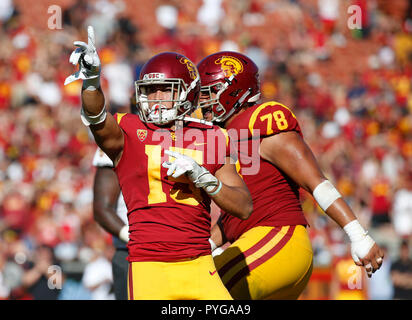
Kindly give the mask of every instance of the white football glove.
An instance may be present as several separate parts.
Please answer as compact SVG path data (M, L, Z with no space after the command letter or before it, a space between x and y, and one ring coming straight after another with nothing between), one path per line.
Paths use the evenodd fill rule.
M221 182L205 168L201 166L194 160L190 157L177 152L166 150L165 153L166 154L177 159L173 162L169 162L165 161L162 165L163 167L168 169L167 175L176 178L184 174L192 181L197 188L203 188L209 195L213 195L217 194L221 187Z
M124 225L121 229L119 233L118 238L122 240L123 242L128 243L129 239L129 229L128 225Z
M80 41L75 41L74 45L79 47L70 54L69 62L75 65L79 64L79 70L65 79L64 85L68 84L79 79L84 80L84 87L88 88L91 90L95 89L99 86L101 66L100 60L95 46L95 39L94 30L92 26L88 26L88 43Z

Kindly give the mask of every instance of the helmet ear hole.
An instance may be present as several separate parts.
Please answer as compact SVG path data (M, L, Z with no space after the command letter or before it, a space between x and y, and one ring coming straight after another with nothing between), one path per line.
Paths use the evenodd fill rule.
M182 103L183 110L181 111L185 111L190 110L191 106L191 103L188 101L186 101L183 105Z

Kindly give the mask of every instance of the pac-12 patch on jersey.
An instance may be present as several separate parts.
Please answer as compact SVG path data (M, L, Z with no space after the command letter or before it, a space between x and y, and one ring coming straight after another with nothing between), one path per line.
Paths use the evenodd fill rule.
M137 135L140 141L142 142L146 139L147 135L147 130L141 129L137 129Z

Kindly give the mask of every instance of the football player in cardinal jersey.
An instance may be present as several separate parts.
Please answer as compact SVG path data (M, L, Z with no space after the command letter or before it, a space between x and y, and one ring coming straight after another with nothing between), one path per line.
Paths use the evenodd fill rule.
M229 134L237 144L240 167L240 172L251 193L253 201L253 212L248 220L244 221L223 211L219 221L212 229L212 248L220 247L227 240L232 244L220 255L213 253L217 270L234 299L297 299L307 284L311 274L313 253L306 229L307 224L299 201L299 187L309 191L323 210L347 232L351 242L352 256L356 264L365 267L369 277L382 265L383 252L362 227L352 211L332 184L323 174L304 139L296 117L289 108L278 102L270 101L262 104L257 103L260 98L259 78L258 69L255 63L245 55L235 52L218 52L203 59L198 65L202 85L200 103L205 119L216 123L227 129ZM257 161L259 166L253 165Z
M112 115L105 110L105 100L99 81L101 64L95 47L93 27L88 27L88 43L74 42L77 47L70 57L70 62L79 66L79 70L67 78L65 84L78 79L83 79L81 119L89 127L98 145L112 161L128 211L129 239L127 246L129 254L128 291L129 299L232 299L215 270L209 241L210 233L210 205L212 199L222 209L242 219L248 218L252 210L251 195L231 160L230 141L225 130L204 121L187 118L197 106L200 89L200 79L196 66L183 55L171 52L160 53L151 58L142 68L139 79L135 84L138 115L132 113Z

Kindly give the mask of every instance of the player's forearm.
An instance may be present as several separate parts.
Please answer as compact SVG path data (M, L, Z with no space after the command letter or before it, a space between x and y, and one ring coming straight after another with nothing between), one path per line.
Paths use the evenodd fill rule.
M95 221L108 232L117 237L118 237L126 242L128 241L128 229L121 218L117 215L117 204L121 192L116 175L112 168L108 167L98 167L95 176L93 190L93 213ZM127 229L127 233L125 230L121 229Z
M382 251L362 226L350 208L344 200L339 192L330 181L324 179L313 191L313 196L319 205L346 233L351 243L351 254L355 264L364 266L367 272L368 277L371 277L374 272L378 269L382 263L384 255Z
M222 184L221 191L212 197L213 201L223 210L226 212L243 220L249 217L253 210L253 205L251 196L249 192L245 188L229 186Z
M123 137L123 133L114 117L105 109L105 100L104 95L100 87L95 90L86 90L83 88L81 96L82 98L82 108L83 110L81 115L83 123L89 127L95 139L96 144L106 153L116 166L116 164L122 152L124 142Z
M343 198L339 198L332 203L329 208L325 211L328 216L332 219L342 228L350 222L357 219L357 218L346 202L345 202Z
M311 179L308 179L305 189L310 192L318 204L331 219L332 219L342 228L350 222L357 219L355 215L352 210L332 183L324 177L320 170L317 175L313 175Z
M104 207L94 204L93 213L94 211L94 219L104 230L108 232L114 236L118 237L121 230L125 225L121 219L117 215L113 208Z
M101 112L105 105L105 98L103 93L100 87L95 90L87 90L83 88L81 93L82 103L83 108L86 114L90 116L95 116L101 113Z

